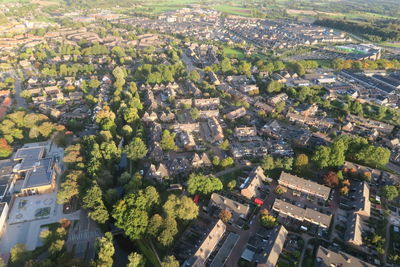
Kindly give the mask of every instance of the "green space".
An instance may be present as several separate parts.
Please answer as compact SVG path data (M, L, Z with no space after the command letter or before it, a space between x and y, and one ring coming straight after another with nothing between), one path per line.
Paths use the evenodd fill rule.
M231 14L231 15L246 16L246 17L251 16L252 12L253 11L249 8L245 8L236 6L224 5L216 5L211 7L215 8L214 9L224 13Z
M156 267L160 266L160 264L156 255L149 245L148 246L147 241L141 240L137 240L135 243L148 261L149 261L147 265L147 266L151 266Z
M228 57L233 58L243 59L245 56L244 52L240 49L236 48L232 48L226 47L223 50L224 56Z

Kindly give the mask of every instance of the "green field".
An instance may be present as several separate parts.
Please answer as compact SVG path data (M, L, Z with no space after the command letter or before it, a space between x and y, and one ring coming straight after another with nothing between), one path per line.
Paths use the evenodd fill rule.
M223 50L224 56L229 57L234 57L239 59L243 59L245 56L244 52L240 49L234 48L225 47Z
M244 8L236 6L224 5L216 5L211 7L214 9L221 12L234 15L243 16L251 16L251 12L252 13L250 8Z

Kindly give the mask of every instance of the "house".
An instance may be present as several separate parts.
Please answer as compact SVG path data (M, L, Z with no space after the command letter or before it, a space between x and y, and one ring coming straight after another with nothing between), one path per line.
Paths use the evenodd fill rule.
M214 225L208 234L206 235L193 255L193 256L186 260L181 266L184 267L204 267L207 260L211 254L213 252L224 235L226 230L226 225L219 219Z
M211 110L199 110L199 116L201 119L205 119L215 117L219 117L219 110L217 109L213 109Z
M236 221L241 218L245 220L250 210L250 206L247 204L243 204L227 197L221 195L217 193L213 193L210 200L209 204L209 208L216 207L221 210L229 210L232 214L233 219Z
M257 85L243 85L245 86L241 86L240 89L242 92L247 94L254 95L259 93L259 89Z
M302 208L280 199L275 199L272 210L278 213L280 218L285 219L287 216L298 221L303 222L310 223L326 229L329 228L331 220L331 215L324 214L317 211L313 209L308 208L304 209Z
M7 202L0 202L0 238L5 230L6 226L6 221L8 216L9 206Z
M268 104L269 104L275 107L279 102L286 101L288 99L288 95L285 93L281 93L277 95L276 95L273 97L268 98Z
M351 206L352 211L348 213L347 225L345 235L345 241L354 246L363 246L363 233L371 230L368 226L368 221L371 214L371 203L369 199L370 195L369 187L366 182L357 182L355 181L351 183L348 195L347 197L350 199L349 206Z
M208 76L210 80L211 84L215 85L219 85L221 84L216 74L212 71L210 71L209 73L208 71Z
M254 139L258 139L257 132L257 130L255 126L251 126L253 127L235 127L234 132L234 136L240 141L251 141Z
M281 226L276 227L270 235L267 246L261 253L262 254L257 254L254 260L257 262L257 267L275 267L278 261L280 254L282 253L288 232L284 226L280 225Z
M317 183L282 171L278 181L279 185L281 185L293 190L306 194L310 197L313 197L321 199L325 201L327 200L330 194L331 189L328 187Z
M295 112L301 115L306 117L315 115L318 110L318 105L314 104L302 104L298 107L295 110Z
M147 179L152 179L162 182L164 179L169 177L169 173L168 169L163 163L159 163L157 168L157 165L151 164L147 173L146 176Z
M207 120L207 124L209 129L210 137L209 135L209 140L213 143L219 143L223 141L224 139L224 135L223 130L217 118L216 117L212 117Z
M243 107L236 109L230 112L225 115L227 119L232 120L238 119L239 118L245 116L247 112L245 108Z
M220 103L220 99L218 98L207 98L203 99L194 99L194 103L195 107L200 108L210 108L219 106Z
M191 163L192 169L196 169L210 167L212 166L212 162L211 161L206 153L198 154L196 152L191 160Z
M315 263L315 267L329 267L333 266L350 267L373 267L374 265L365 262L360 259L348 254L341 251L333 251L326 248L320 245L317 250Z
M194 150L196 148L196 144L193 136L191 132L187 131L184 131L179 134L180 138L181 141L185 149L189 151Z
M257 198L261 196L264 186L264 182L268 182L268 183L272 182L272 179L265 176L264 173L263 169L259 166L253 169L249 175L245 180L240 186L240 194L245 197L249 199Z

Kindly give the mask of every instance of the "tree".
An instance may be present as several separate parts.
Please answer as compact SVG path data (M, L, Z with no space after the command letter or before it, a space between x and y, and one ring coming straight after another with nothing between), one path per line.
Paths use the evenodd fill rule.
M195 70L192 70L190 73L189 79L195 82L198 82L200 79L201 78L199 73Z
M281 101L277 103L275 107L275 111L278 113L282 113L285 109L286 104L285 101Z
M231 166L234 164L234 161L232 157L228 157L224 159L220 162L220 166L224 168Z
M0 158L6 158L10 157L13 151L13 149L8 143L5 138L0 138Z
M188 185L188 192L193 195L200 193L198 194L208 195L213 192L222 190L223 186L222 182L217 177L211 176L206 176L200 173L200 174L193 173L189 176Z
M225 223L226 223L231 220L232 216L232 214L229 210L225 209L224 209L222 210L221 210L219 214L219 218Z
M141 254L134 252L133 252L128 255L128 261L127 267L144 267L145 265L145 259Z
M167 200L163 206L164 210L168 216L172 217L176 217L180 219L187 220L191 220L197 217L198 215L199 210L197 205L196 205L192 199L186 196L182 196L178 198L176 195L169 195Z
M229 190L233 190L236 186L237 183L236 180L232 180L228 182L227 187Z
M175 135L170 133L168 130L164 130L162 135L162 139L160 143L161 148L165 151L177 151L178 149L178 147L176 145L174 140L175 136Z
M93 182L92 185L87 191L82 200L83 204L82 206L90 212L88 214L91 219L101 224L104 224L108 219L109 215L107 210L103 202L102 197L102 192L100 188L97 183L98 182Z
M74 170L67 174L64 182L62 182L59 190L57 193L57 203L60 204L64 204L70 201L73 197L78 195L79 191L78 180L82 178L84 172L80 171Z
M227 151L228 149L229 151L230 144L228 140L229 139L226 139L219 145L220 149Z
M343 186L340 190L340 194L343 195L347 195L349 191L349 188L347 186Z
M98 258L96 262L96 266L103 267L112 267L113 263L113 257L115 249L114 250L113 239L112 235L110 232L106 232L104 237L99 238L97 242L98 250Z
M312 157L312 161L320 168L324 168L329 166L330 158L331 151L329 147L325 146L318 146L314 152L313 156Z
M381 190L381 195L386 199L390 201L398 197L399 193L396 187L395 186L385 185Z
M275 193L279 195L281 195L287 191L286 188L279 185L275 188Z
M261 165L262 169L267 170L271 170L275 168L274 159L271 155L265 155L262 160L261 163Z
M19 243L17 244L11 248L10 253L10 261L16 265L16 266L20 266L25 264L24 263L27 259L29 257L29 253L26 249L25 245ZM21 263L21 265L18 265L18 263Z
M267 210L264 209L261 213L260 216L260 221L263 226L269 229L270 229L277 225L277 221L276 218L268 214Z
M305 154L301 154L297 155L294 161L294 166L297 171L300 171L305 169L308 165L309 159L308 161L308 156Z
M323 178L324 184L332 188L338 186L339 182L339 180L337 174L334 172L330 171L326 174L325 174Z
M282 84L277 81L273 81L269 82L266 88L266 90L268 93L279 92L280 92L282 88Z
M200 116L199 110L196 108L194 108L190 110L190 114L193 120L197 120Z
M149 221L146 232L154 237L158 236L164 221L162 217L158 214L154 214Z
M174 217L168 216L167 217L164 221L163 226L162 224L162 229L160 233L157 238L158 241L164 246L168 246L173 242L174 238L174 237L178 232L177 223Z
M134 138L134 139L130 144L126 146L125 151L125 152L130 160L135 161L139 160L143 158L147 155L148 151L148 150L142 139L138 138Z
M180 266L178 261L176 260L174 256L166 256L161 263L161 267L178 267Z
M123 229L126 235L133 240L139 239L144 232L145 232L148 225L148 213L152 206L159 203L159 197L158 193L154 187L149 186L135 193L128 194L114 206L114 209L112 215L116 221L115 225L120 228Z

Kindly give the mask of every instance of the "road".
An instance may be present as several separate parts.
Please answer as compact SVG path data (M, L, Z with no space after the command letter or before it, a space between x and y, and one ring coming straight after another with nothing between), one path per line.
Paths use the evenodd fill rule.
M27 109L28 107L25 99L20 96L22 90L21 86L22 88L20 77L19 79L18 75L14 75L15 83L15 94L14 98L16 102L17 107L19 108L23 108Z
M257 213L251 220L248 230L244 230L234 226L228 225L228 230L236 233L240 236L238 241L232 251L225 264L225 266L236 267L238 266L238 261L239 261L244 250L247 245L248 241L250 237L257 233L262 226L258 217ZM261 207L261 209L269 209L272 205L276 196L271 188L271 192L264 201L264 203Z

